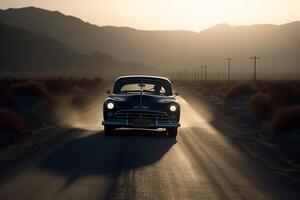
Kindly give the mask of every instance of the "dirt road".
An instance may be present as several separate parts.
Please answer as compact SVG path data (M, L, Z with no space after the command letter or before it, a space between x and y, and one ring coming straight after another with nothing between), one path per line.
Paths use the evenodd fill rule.
M230 140L221 131L214 128L194 105L189 104L187 96L179 98L182 108L181 127L179 131L179 135L176 140L166 137L162 131L153 131L137 130L133 131L123 130L118 130L118 136L105 137L100 123L101 119L101 101L93 105L91 110L86 116L87 124L82 123L64 131L64 137L46 146L41 147L33 153L14 163L7 169L1 171L0 181L0 199L10 200L23 199L49 200L62 199L160 199L276 199L297 199L298 194L286 185L274 174L254 159L244 153Z

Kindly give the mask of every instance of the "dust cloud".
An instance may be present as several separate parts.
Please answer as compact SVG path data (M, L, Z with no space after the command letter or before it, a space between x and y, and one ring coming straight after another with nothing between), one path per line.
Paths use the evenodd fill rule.
M102 128L101 121L102 123L102 104L104 97L103 93L92 99L95 99L83 107L81 108L76 107L71 104L70 101L71 97L69 96L62 97L57 105L54 110L55 116L56 114L57 123L62 126L70 128L79 128L89 130L101 130Z

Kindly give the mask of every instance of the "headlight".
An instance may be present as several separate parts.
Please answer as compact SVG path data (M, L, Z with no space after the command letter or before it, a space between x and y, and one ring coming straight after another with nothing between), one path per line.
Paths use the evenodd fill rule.
M109 102L108 104L107 102L107 108L111 110L112 109L114 108L114 103L113 102Z
M175 112L177 109L175 105L171 105L169 109L171 110L169 111Z

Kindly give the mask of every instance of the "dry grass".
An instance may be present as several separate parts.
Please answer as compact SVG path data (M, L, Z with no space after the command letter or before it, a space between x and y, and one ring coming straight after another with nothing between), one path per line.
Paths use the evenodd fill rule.
M224 101L229 101L239 96L246 95L251 95L257 93L259 90L259 88L254 85L254 84L246 82L240 82L242 83L237 83L232 86L224 95Z
M271 134L275 135L289 130L296 129L300 129L300 105L297 105L293 106L279 107L273 115L271 120L267 127Z
M273 101L269 94L261 93L256 93L258 94L254 94L249 100L248 106L251 113L252 113L256 116L265 116L270 115L274 108Z
M0 107L0 128L12 131L17 134L21 134L28 133L30 132L30 128L27 125L23 118L19 115L13 111L6 108Z

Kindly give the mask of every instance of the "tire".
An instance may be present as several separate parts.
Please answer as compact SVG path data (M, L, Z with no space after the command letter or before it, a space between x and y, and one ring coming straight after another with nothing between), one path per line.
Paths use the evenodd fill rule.
M104 126L104 135L106 136L110 136L114 134L114 127L110 126L106 126L108 125Z
M166 129L169 137L176 138L177 136L178 128L176 127L174 128L168 128Z

